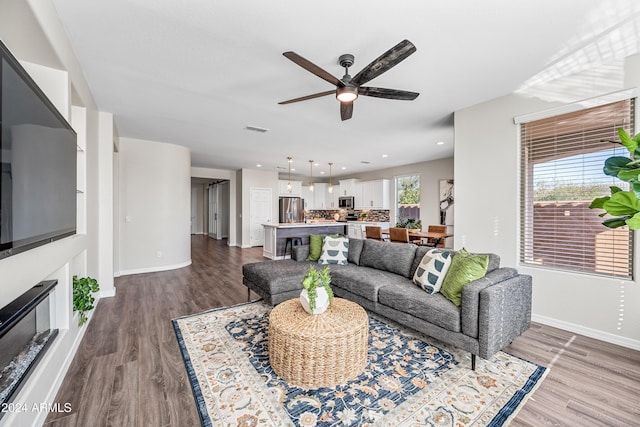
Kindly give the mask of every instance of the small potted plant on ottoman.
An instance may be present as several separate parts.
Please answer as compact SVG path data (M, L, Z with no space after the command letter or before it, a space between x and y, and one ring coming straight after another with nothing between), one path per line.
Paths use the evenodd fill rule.
M334 296L330 286L331 278L329 272L329 265L320 271L316 270L311 264L302 282L303 289L300 295L300 301L305 311L311 314L321 314L328 308L333 301Z

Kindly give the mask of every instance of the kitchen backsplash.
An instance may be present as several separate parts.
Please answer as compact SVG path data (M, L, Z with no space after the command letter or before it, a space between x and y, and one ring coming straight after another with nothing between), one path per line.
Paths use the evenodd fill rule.
M369 210L365 211L357 210L311 210L309 211L305 211L305 220L322 218L323 219L333 219L336 213L340 215L339 220L342 221L346 220L346 215L353 213L359 217L364 211L367 215L365 220L372 222L390 222L390 210Z

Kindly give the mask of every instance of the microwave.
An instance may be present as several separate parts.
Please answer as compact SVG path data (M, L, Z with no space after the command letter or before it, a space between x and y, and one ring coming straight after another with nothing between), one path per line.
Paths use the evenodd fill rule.
M353 209L354 207L354 197L352 196L344 196L338 198L338 207L341 209Z

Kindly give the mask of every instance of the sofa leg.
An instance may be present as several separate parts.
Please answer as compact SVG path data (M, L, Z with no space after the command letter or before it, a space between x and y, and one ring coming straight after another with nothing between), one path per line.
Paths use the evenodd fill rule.
M475 371L476 369L476 356L475 354L471 354L471 362L472 370Z
M246 288L248 289L247 298L247 302L251 302L250 295L251 291L250 288Z

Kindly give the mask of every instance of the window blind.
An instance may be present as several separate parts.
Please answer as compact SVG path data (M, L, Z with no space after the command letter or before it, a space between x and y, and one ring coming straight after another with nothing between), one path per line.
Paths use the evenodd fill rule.
M602 225L601 210L587 208L593 199L610 194L609 186L615 185L627 190L629 185L613 177L606 176L602 170L605 160L612 155L628 156L628 152L623 146L605 141L618 141L617 130L622 127L630 134L634 134L635 102L633 98L596 107L521 124L521 226L520 259L522 263L575 271L601 274L618 277L633 277L633 232L626 227L611 229Z

